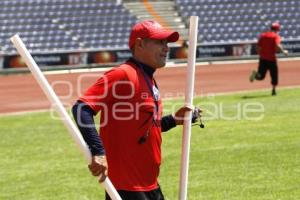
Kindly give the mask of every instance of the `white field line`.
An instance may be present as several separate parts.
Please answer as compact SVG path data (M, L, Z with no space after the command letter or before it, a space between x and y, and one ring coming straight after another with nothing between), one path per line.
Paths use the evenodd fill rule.
M267 89L263 88L265 89L250 90L246 90L230 92L211 93L209 93L201 95L196 95L195 98L200 97L218 96L222 96L240 94L247 94L253 92L270 91L270 89ZM47 112L51 109L39 109L41 110L24 111L5 113L0 113L0 117L11 116L16 116L30 114ZM300 88L300 85L296 85L294 86L285 86L276 88L279 90L279 91L283 89L295 89ZM176 96L178 97L173 97L163 98L163 100L180 100L184 98L184 96Z
M282 61L296 61L300 60L300 57L292 57L290 58L280 58L277 60Z
M253 59L249 60L238 60L222 61L214 61L210 62L210 64L215 65L231 64L241 64L254 63L258 63L258 59Z
M252 59L248 60L239 60L223 61L213 61L209 63L214 65L224 64L237 64L252 63L258 63L258 59ZM293 57L289 58L278 58L278 61L296 61L300 60L300 57Z
M28 114L40 113L47 112L51 109L39 109L39 110L23 111L12 112L6 113L0 113L0 117L11 116L20 116Z
M46 71L42 73L45 75L55 75L64 74L75 73L79 73L96 72L104 72L109 70L113 68L112 67L109 67L105 68L97 68L81 69L76 69L64 70L50 71Z

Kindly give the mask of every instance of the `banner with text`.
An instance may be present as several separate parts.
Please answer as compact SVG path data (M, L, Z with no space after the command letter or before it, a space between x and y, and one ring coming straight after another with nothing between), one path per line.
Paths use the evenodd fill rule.
M130 50L118 50L112 51L106 50L108 51L77 52L69 53L40 54L33 54L33 58L41 68L47 66L70 66L92 64L97 64L118 63L126 61L132 55ZM256 44L223 44L221 45L201 45L197 47L196 57L206 59L204 58L223 57L229 56L238 58L249 57L253 55L257 55L256 50ZM1 56L0 54L0 69L5 68L19 68L26 67L25 63L19 55ZM188 47L186 45L181 47L172 47L169 52L168 59L183 59L187 58L188 51ZM291 54L296 53L300 53L300 41L287 41L282 44Z

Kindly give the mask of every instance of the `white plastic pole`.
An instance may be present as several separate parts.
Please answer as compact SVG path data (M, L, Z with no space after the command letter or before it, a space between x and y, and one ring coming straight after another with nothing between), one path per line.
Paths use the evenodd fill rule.
M55 93L33 58L30 54L20 37L17 34L10 38L10 39L23 59L45 94L56 110L59 114L61 118L78 147L82 153L85 157L88 163L91 163L91 158L92 160L91 154L81 134L69 115L63 106L61 102ZM121 200L121 198L108 177L102 182L102 184L107 192L113 200Z
M188 60L186 79L187 82L185 92L185 105L189 107L193 107L194 82L195 78L195 68L196 50L197 42L198 20L198 16L191 16L190 18L189 37ZM190 142L191 132L191 119L192 111L188 111L190 112L186 112L184 120L183 135L182 147L181 164L180 178L179 195L179 200L186 200L187 198L188 175L189 163Z

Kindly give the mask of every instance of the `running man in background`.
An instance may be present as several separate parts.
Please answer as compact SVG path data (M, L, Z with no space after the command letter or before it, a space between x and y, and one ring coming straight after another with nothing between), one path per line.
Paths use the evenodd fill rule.
M267 71L270 71L271 80L272 88L272 95L276 95L276 87L278 84L278 68L276 54L279 51L283 53L287 56L288 55L288 51L283 48L281 44L281 38L278 33L280 30L280 24L276 22L275 22L271 24L270 31L269 31L262 33L259 38L257 46L257 52L259 55L259 64L258 69L257 71L253 71L250 76L250 82L253 82L255 80L262 80L265 78Z
M95 176L101 176L100 181L104 180L107 174L123 200L164 200L158 181L159 171L161 160L161 147L162 137L161 132L165 132L177 125L182 125L185 112L191 110L191 108L184 106L178 110L172 115L162 116L162 105L158 87L153 76L156 70L165 66L168 50L169 52L168 43L177 41L179 37L178 32L167 30L155 21L147 20L137 24L132 28L129 40L129 47L132 52L132 57L124 63L107 72L101 77L85 93L77 102L72 109L75 120L84 139L88 145L92 154L92 162L89 166L91 173ZM100 120L100 137L95 127L93 116L99 112L101 113ZM193 112L193 122L200 116L200 110L196 108ZM106 194L106 200L111 199Z

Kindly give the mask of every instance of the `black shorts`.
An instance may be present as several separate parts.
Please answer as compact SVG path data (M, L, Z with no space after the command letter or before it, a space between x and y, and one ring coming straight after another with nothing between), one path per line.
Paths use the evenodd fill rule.
M258 72L256 76L256 80L263 80L265 77L268 70L270 71L271 80L271 84L273 85L277 85L278 83L278 69L277 62L275 61L271 61L260 59L259 61Z
M133 191L117 190L122 199L123 200L164 200L164 197L160 188L159 186L157 189L149 191ZM106 196L105 199L108 200L112 200L106 192Z

